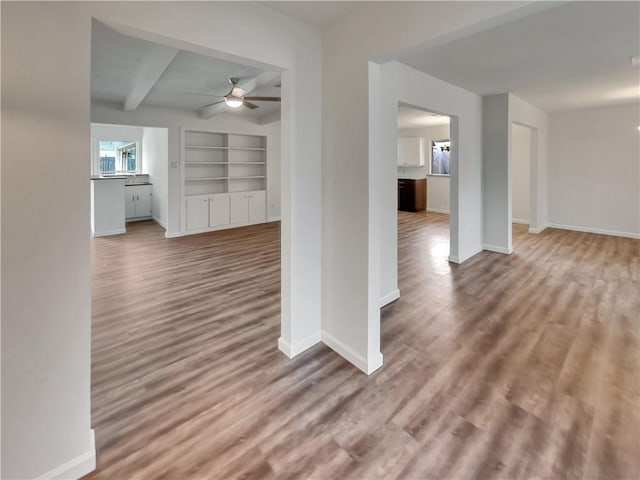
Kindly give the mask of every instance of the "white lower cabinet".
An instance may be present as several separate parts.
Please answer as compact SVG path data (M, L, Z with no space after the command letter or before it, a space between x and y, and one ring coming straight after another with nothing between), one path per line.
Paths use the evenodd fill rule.
M127 220L138 218L148 218L152 216L152 185L144 185L126 186L125 184L125 216Z
M249 192L248 219L250 223L258 222L262 222L266 221L266 191L256 191L254 192Z
M266 191L253 191L251 192L240 192L189 196L186 200L186 230L191 231L222 227L230 225L237 226L253 223L266 222Z
M186 199L186 226L187 230L201 230L209 227L209 196L193 196Z
M230 200L228 194L217 194L209 196L209 227L215 227L227 225L230 223Z

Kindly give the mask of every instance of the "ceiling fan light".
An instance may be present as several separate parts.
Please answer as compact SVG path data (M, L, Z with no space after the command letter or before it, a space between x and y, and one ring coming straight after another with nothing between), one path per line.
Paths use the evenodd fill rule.
M232 108L238 108L242 106L243 104L243 98L232 94L230 94L226 96L225 95L224 100L226 105Z

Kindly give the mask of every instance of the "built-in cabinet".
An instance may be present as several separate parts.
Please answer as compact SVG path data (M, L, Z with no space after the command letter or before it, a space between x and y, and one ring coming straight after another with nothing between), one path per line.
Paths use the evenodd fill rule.
M183 130L183 191L185 203L185 230L189 232L212 230L265 222L267 204L266 199L267 173L266 136L234 134L191 130Z
M152 217L152 185L148 184L149 185L125 185L125 216L126 220L145 219Z
M410 167L420 167L425 165L425 159L426 151L424 138L420 137L405 137L403 138L398 138L397 160L399 166Z

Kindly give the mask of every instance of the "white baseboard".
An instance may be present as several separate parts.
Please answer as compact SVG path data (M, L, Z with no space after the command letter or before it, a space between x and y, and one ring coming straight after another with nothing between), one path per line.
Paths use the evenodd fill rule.
M444 214L448 214L450 213L449 210L439 209L431 208L427 208L427 212L439 213Z
M75 480L80 478L95 470L96 466L95 434L92 428L89 435L89 449L84 453L53 469L38 477L38 480Z
M458 256L450 255L448 257L448 261L452 263L460 264L461 263L459 258Z
M106 236L122 234L126 233L126 228L122 228L124 229L120 229L112 230L108 231L96 232L91 235L94 237L102 237Z
M483 248L479 248L477 249L471 253L461 258L460 256L449 255L448 257L448 261L452 263L459 264L461 264L465 262L479 253L483 251Z
M400 297L400 293L399 289L396 289L391 292L383 296L380 300L380 307L382 307L396 300Z
M483 249L489 251L504 254L509 254L513 253L513 249L489 244L483 244Z
M617 231L605 229L577 226L567 225L562 224L548 223L546 227L574 231L606 235L628 238L636 239L640 239L640 233L627 232Z
M538 227L531 227L530 225L529 232L529 233L533 233L536 234L540 233L546 229L547 227L547 225L546 224Z
M165 232L165 238L176 238L184 236L181 232Z
M167 227L166 223L161 221L158 217L154 216L152 216L152 220L153 220L158 224L161 226L162 226L166 231Z
M513 218L515 219L512 219L512 223L518 224L529 225L530 223L530 221L529 220L517 219Z
M383 365L383 356L380 352L371 359L367 359L358 354L327 332L323 330L321 335L322 341L326 345L366 374L369 375L379 368Z
M275 217L269 217L267 221L270 222L274 222L281 221L281 217L279 216Z
M321 341L321 332L317 332L300 341L293 345L290 344L287 340L282 337L279 338L278 342L278 346L279 350L285 354L288 358L292 358L310 348Z

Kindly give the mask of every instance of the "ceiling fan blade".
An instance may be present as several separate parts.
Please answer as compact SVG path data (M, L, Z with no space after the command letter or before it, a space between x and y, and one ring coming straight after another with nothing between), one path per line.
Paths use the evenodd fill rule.
M258 101L268 101L277 102L281 101L281 97L277 97L259 96L245 96L244 98L245 100Z
M191 95L206 96L216 97L221 98L225 96L223 95L218 95L206 93L186 91L183 93Z
M246 97L245 97L242 105L252 110L260 107L257 106L259 105L256 105L246 100Z
M220 101L216 102L206 105L205 105L201 108L204 108L219 104L224 103L224 99L223 101Z

